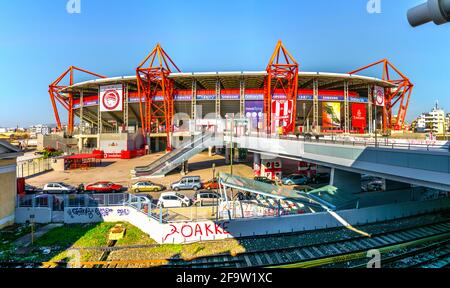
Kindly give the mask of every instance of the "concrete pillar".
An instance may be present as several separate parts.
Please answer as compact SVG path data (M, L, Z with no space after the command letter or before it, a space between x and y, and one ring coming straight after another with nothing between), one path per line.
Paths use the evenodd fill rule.
M210 146L208 148L208 156L211 157L213 156L213 148L214 147Z
M230 152L230 147L225 147L225 158L227 166L229 163L230 165L230 154L231 150Z
M158 152L160 151L160 138L155 138L155 151Z
M261 154L257 153L254 153L253 160L253 166L254 176L257 177L261 176Z
M339 193L352 194L361 192L361 174L350 172L345 171L333 168L331 174L330 185L338 188Z
M78 147L79 153L81 153L83 148L83 138L81 137L79 138L78 139Z

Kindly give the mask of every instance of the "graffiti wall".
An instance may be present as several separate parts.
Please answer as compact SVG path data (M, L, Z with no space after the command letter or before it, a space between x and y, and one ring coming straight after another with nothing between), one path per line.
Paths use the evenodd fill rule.
M64 221L69 224L74 223L92 223L105 221L106 222L114 221L118 222L123 221L127 221L128 216L131 214L131 210L129 207L119 206L117 207L92 207L70 208L65 208L64 214Z

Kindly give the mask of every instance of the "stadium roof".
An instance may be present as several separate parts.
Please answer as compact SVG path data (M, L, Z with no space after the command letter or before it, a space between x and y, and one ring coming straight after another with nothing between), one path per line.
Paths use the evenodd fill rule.
M239 72L204 72L182 73L171 73L169 77L174 80L176 89L192 89L192 80L197 80L198 85L198 89L202 89L215 90L217 80L219 80L223 89L235 89L240 87L240 80L245 79L246 89L260 89L264 87L264 80L267 75L267 71L243 71ZM344 81L350 81L349 87L351 90L366 89L366 84L372 84L387 88L393 88L393 84L377 78L364 76L338 73L316 72L299 72L299 89L313 89L313 79L319 80L319 89L344 89ZM105 85L123 83L127 83L131 85L131 89L136 88L136 75L132 76L123 76L91 80L77 83L69 87L62 89L60 93L72 93L77 94L82 90L96 92L99 85Z

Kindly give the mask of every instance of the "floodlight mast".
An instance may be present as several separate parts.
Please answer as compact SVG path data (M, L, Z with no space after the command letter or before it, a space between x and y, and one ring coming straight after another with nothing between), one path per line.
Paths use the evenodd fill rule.
M450 0L428 0L428 2L424 3L413 8L408 11L407 16L409 22L412 27L416 27L433 21L437 25L441 25L446 23L450 21Z

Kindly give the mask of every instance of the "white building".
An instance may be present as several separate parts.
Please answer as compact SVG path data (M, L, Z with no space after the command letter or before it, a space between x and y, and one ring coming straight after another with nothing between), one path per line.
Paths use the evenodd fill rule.
M422 114L417 118L417 122L416 127L417 132L421 132L432 133L436 135L441 135L445 133L448 129L448 120L443 109L439 108L437 102L436 105L431 112Z
M416 126L416 132L423 133L425 132L426 127L426 123L425 114L421 114L417 119Z
M448 115L447 113L446 120L446 128L447 132L450 132L450 112Z
M45 135L49 135L51 132L51 128L49 126L40 124L39 125L31 126L29 129L29 130L32 135L36 135L40 134Z

